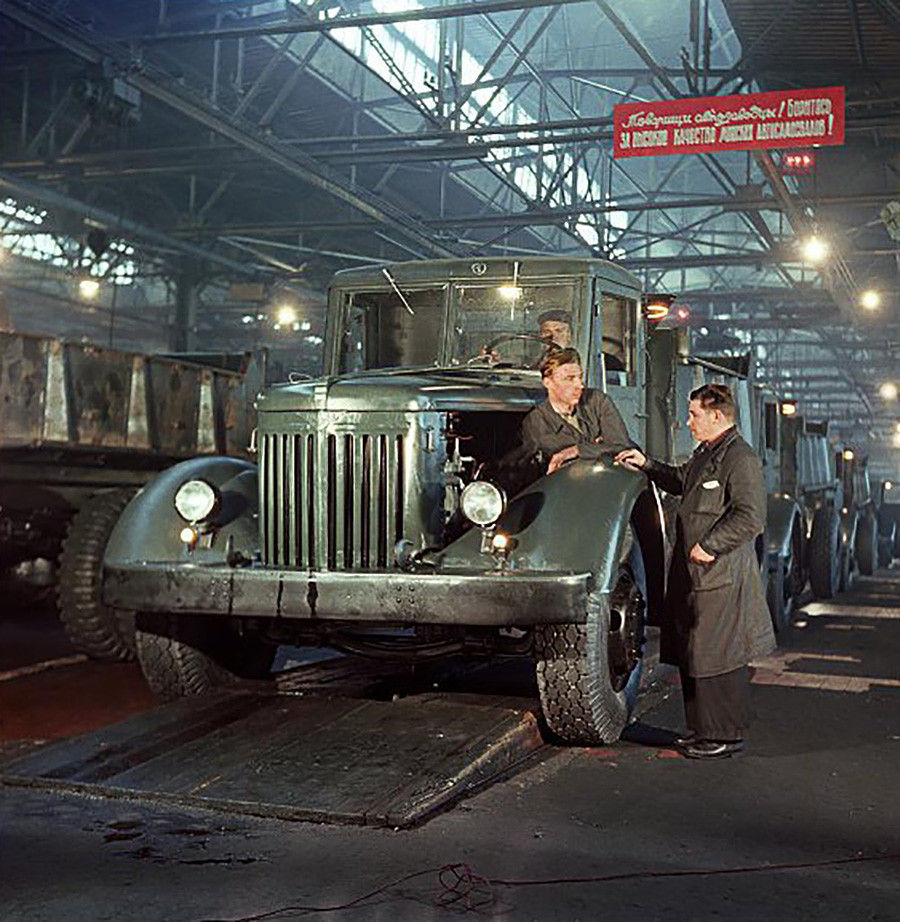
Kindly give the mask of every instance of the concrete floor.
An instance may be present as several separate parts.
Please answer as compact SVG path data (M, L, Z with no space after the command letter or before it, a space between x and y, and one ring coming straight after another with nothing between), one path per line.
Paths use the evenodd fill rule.
M529 920L895 920L900 918L900 808L897 797L900 739L900 571L885 571L832 604L812 604L799 613L775 656L758 665L753 695L758 714L745 756L709 764L686 761L670 750L638 741L654 739L653 727L681 728L680 698L674 686L613 749L560 749L543 763L491 787L417 829L402 832L231 817L141 804L0 788L0 903L4 922L126 920L181 922L215 919L296 918L415 920L478 918ZM15 685L25 679L0 682L0 713L6 713ZM112 677L109 698L119 697Z

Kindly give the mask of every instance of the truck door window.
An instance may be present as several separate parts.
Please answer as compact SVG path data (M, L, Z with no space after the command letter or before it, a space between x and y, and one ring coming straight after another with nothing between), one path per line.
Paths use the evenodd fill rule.
M595 309L595 321L592 333L592 348L598 368L602 359L606 374L606 383L613 385L630 385L634 383L636 360L635 352L636 344L636 317L637 305L635 300L616 295L602 293L599 311Z
M343 308L343 325L340 346L340 373L391 367L434 365L439 363L445 289L440 288L429 289L402 289L406 303L392 290L382 291L356 292L346 295Z

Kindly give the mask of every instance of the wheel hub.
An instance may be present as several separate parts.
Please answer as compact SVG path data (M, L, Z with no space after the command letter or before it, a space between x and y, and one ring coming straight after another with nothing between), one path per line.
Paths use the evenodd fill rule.
M608 657L613 687L617 691L624 689L633 671L640 661L644 642L645 604L643 597L630 572L622 572L610 599L610 617L608 643Z

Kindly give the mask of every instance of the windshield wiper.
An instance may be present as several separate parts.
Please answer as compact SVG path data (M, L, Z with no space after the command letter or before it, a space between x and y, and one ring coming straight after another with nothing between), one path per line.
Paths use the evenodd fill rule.
M382 267L382 272L383 274L390 284L395 292L401 300L406 309L410 315L414 316L414 312L406 298L396 283L390 272L386 267Z

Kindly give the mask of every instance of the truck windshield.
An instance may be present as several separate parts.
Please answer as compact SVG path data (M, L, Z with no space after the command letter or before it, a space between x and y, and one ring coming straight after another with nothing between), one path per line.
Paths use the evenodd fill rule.
M402 297L394 290L367 291L348 293L344 299L339 369L341 373L380 368L438 364L446 288L406 288L401 286Z
M489 353L494 361L519 367L536 368L548 347L537 340L543 336L552 338L559 347L574 346L574 324L575 282L562 282L520 286L506 285L459 286L456 290L457 305L456 320L451 339L450 364L465 364Z

